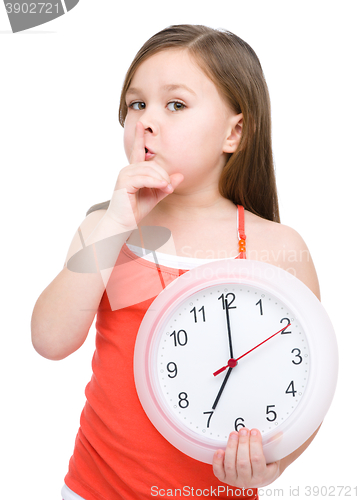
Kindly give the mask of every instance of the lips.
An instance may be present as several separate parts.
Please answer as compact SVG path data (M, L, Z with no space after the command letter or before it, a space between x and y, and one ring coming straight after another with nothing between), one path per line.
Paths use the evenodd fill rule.
M145 160L148 160L154 157L155 155L155 153L150 149L146 147L145 148Z

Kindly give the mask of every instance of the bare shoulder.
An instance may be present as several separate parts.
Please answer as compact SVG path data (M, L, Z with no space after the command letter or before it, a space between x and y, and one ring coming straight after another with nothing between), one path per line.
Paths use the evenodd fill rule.
M247 259L263 261L282 268L291 273L306 284L319 299L320 293L318 280L315 268L308 248L305 242L299 233L291 227L264 219L246 211L245 214L245 229L247 237Z
M104 209L92 211L89 215L88 214L85 218L81 223L74 236L69 248L66 258L64 266L65 268L66 263L70 258L73 255L79 251L83 248L83 242L87 239L104 216L107 210Z

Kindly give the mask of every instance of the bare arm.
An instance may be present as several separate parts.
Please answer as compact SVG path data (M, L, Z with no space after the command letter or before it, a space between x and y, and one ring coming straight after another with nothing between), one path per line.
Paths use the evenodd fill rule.
M79 348L85 341L104 291L105 285L99 272L95 273L75 272L69 270L65 264L63 269L42 293L35 304L31 322L32 342L37 352L48 359L59 360L64 358ZM116 240L118 247L113 249L113 253L117 254L129 235L119 224L107 216L106 211L102 211L91 213L82 223L71 244L67 255L66 262L75 254L83 249L83 243L88 247L97 241L107 238L116 234L122 233L125 235ZM84 266L88 265L85 259Z
M51 360L61 360L76 350L84 343L94 318L106 285L99 271L92 273L87 272L88 267L94 259L91 249L95 250L94 243L106 240L107 270L114 267L120 250L131 232L144 217L153 209L156 204L171 193L183 179L183 174L169 174L154 161L145 161L144 128L140 123L137 129L129 165L120 171L108 210L91 213L82 223L70 246L66 262L76 253L86 247L89 253L82 252L74 273L65 267L43 292L35 304L31 322L32 342L38 353Z

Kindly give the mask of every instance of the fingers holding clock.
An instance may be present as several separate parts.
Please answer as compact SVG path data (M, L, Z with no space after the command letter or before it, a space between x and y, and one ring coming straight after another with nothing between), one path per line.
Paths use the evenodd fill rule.
M227 446L225 451L219 450L215 455L213 463L213 467L214 473L219 480L233 486L246 487L251 486L252 476L252 469L249 452L249 433L248 429L243 429L237 433L238 432L231 432L228 441Z
M249 434L249 453L252 469L252 479L257 487L266 486L275 480L279 474L279 462L268 464L266 462L263 450L261 433L256 429L252 429Z
M250 488L257 488L269 484L278 477L279 466L279 462L267 465L264 456L262 444L262 438L260 432L256 429L249 430L245 428L237 432L231 432L225 451L219 450L215 453L213 463L213 470L216 477L221 481L232 486Z

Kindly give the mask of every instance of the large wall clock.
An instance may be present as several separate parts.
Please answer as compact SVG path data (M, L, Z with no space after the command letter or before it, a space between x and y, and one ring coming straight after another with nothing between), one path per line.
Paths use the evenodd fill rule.
M136 387L141 404L152 423L165 438L182 452L202 462L211 463L215 450L225 447L230 432L244 427L257 429L261 432L266 459L268 463L282 458L296 449L310 437L324 419L332 400L336 385L338 364L337 345L333 328L326 311L314 294L300 280L280 268L256 261L234 259L218 261L200 266L182 275L159 294L145 315L138 333L134 355L134 371Z

